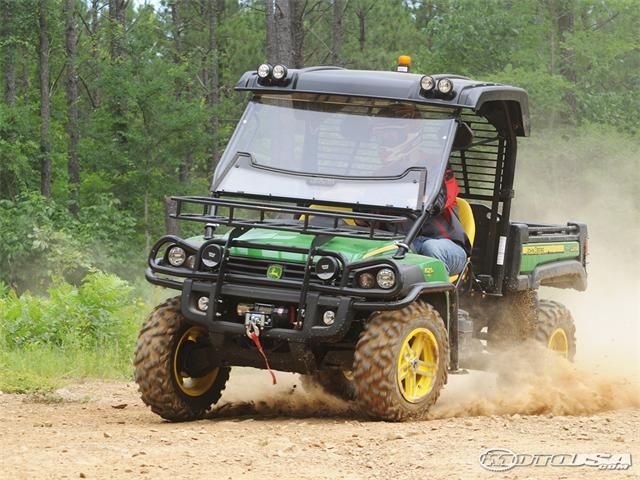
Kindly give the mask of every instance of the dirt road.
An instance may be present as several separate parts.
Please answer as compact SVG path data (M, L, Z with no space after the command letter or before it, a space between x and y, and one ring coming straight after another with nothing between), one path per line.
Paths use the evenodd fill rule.
M580 400L583 416L554 415L548 403L513 403L514 398L490 397L496 382L488 373L453 377L429 421L400 424L367 421L346 404L318 392L304 393L295 375L278 374L279 384L272 388L265 372L236 368L219 407L208 419L186 424L169 424L150 412L139 399L134 383L87 383L73 385L45 398L0 394L0 477L9 479L60 478L110 478L317 479L352 478L356 479L481 478L596 478L627 479L640 477L640 464L625 471L600 472L594 467L518 467L501 474L482 469L478 456L487 448L500 447L529 454L631 453L635 462L640 461L640 405L629 396L621 405L605 404L613 398L606 390L591 392L589 399ZM539 411L541 415L510 414L515 409ZM254 397L255 402L241 402Z

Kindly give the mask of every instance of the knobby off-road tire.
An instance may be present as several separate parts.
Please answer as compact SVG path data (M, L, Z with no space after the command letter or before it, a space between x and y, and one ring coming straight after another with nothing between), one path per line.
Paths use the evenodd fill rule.
M537 314L537 322L534 329L533 338L537 341L562 355L569 360L573 362L576 352L576 329L574 320L568 309L558 302L540 299L538 303Z
M576 330L574 321L568 309L558 302L549 300L539 299L535 290L527 290L519 292L510 293L498 302L492 312L494 317L489 329L489 347L494 350L504 350L521 344L532 339L549 348L560 353L572 362L576 351Z
M205 338L206 333L203 329L189 325L181 314L179 298L175 297L156 307L146 320L140 332L137 343L134 361L135 372L134 377L140 391L142 400L156 414L169 421L187 421L199 418L219 399L228 379L230 370L228 367L215 368L191 380L195 386L187 385L178 365L179 354L183 353L185 348L192 347L198 339Z
M316 372L310 375L300 375L302 386L307 390L315 388L320 388L327 393L347 401L351 401L355 399L356 395L356 391L352 372L337 370L326 370Z
M447 333L441 316L430 304L416 302L401 310L376 312L371 317L357 345L354 360L354 381L356 389L356 400L363 411L372 417L386 420L399 421L423 418L429 409L436 401L447 379L449 360L449 346ZM414 367L419 369L423 373L415 374ZM415 364L415 356L422 362Z

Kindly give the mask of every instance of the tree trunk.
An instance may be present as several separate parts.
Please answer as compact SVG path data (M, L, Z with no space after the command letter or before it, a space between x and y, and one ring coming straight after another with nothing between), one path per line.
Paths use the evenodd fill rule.
M267 0L266 5L267 35L267 56L269 63L273 64L280 63L289 66L295 66L297 61L301 66L303 53L302 50L302 44L304 36L304 31L302 23L302 16L304 12L304 4L298 0ZM293 28L296 33L296 44L294 48Z
M111 59L114 60L121 58L123 53L122 44L122 34L124 33L126 8L128 1L126 0L109 0L109 20L111 24L110 27L110 49Z
M99 54L98 37L99 19L98 15L99 7L99 0L92 0L90 14L91 12L91 21L90 25L91 39L91 46L92 50L91 54L94 71L97 71L99 63ZM99 88L95 87L93 90L92 99L92 104L94 108L99 108L101 96Z
M289 9L291 18L290 25L291 44L290 51L291 60L285 65L290 65L296 68L302 68L304 65L304 18L306 2L304 2L297 0L289 0Z
M218 56L217 33L217 0L208 0L208 7L209 44L208 93L208 105L210 109L211 116L210 121L210 163L212 171L216 166L218 158L217 138L218 132L218 122L216 108L219 100L218 91Z
M182 38L184 25L181 16L182 10L180 2L176 1L170 5L173 26L174 48L174 63L179 67L183 62L183 47ZM183 183L189 181L192 159L192 154L191 147L189 144L188 150L184 155L179 167L178 180ZM175 83L175 97L177 102L180 102L184 93L188 93L188 86L185 86L180 78L176 78Z
M357 14L358 18L359 28L359 43L360 51L364 53L365 45L365 40L366 40L365 36L366 32L365 29L365 25L366 13L363 11L359 11Z
M77 214L79 206L79 201L78 197L80 182L80 169L78 156L79 126L78 91L78 78L76 61L77 53L77 33L75 11L77 4L76 0L66 0L65 5L65 22L66 52L67 56L66 67L66 92L68 108L68 113L67 132L69 140L68 155L68 181L69 185L70 209L72 213Z
M4 72L4 94L5 102L11 107L15 106L16 98L16 54L16 45L12 36L15 29L15 23L13 19L12 9L8 0L3 0L0 4L2 11L0 30L0 38L4 44L3 66Z
M47 0L39 0L39 70L40 92L40 155L41 177L41 194L46 197L51 197L52 175L51 148L49 135L50 115L49 92L49 46L47 16Z
M569 106L570 110L570 118L566 119L571 123L575 123L577 111L577 104L575 92L576 75L573 50L566 44L574 30L575 12L575 0L559 0L557 21L558 33L558 37L560 41L560 47L559 51L560 57L560 73L571 83L571 89L565 96L565 100Z
M266 57L268 62L272 64L276 63L277 49L277 40L275 30L275 24L274 13L275 5L273 1L267 0L265 3L266 36Z
M341 53L343 29L342 20L345 10L345 0L334 0L333 3L332 48L332 58L331 60L333 65L339 65L342 63L341 58Z
M123 41L125 32L125 13L128 0L109 0L109 23L110 45L110 51L112 66L117 69L124 59ZM113 95L111 110L113 114L113 132L118 144L123 145L128 143L127 134L128 127L126 119L127 105L127 98L120 94Z

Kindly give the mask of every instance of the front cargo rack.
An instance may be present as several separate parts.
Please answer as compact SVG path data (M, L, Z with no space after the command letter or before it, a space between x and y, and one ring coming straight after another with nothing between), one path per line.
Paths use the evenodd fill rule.
M234 227L253 228L265 228L274 230L293 231L315 235L323 235L380 240L401 240L405 238L405 234L399 231L400 225L413 219L408 215L404 216L336 210L329 207L315 208L279 203L260 203L256 201L249 201L198 196L176 196L171 199L176 202L176 213L171 215L173 218ZM258 211L258 219L239 218L238 210ZM202 213L185 212L185 205L198 205L202 207ZM365 224L367 226L356 226L340 225L341 220L351 220ZM267 215L282 214L291 215L290 219L267 218ZM324 225L311 219L313 218L330 219L329 225ZM228 208L228 214L224 215L219 213L220 208ZM380 226L387 229L381 231Z

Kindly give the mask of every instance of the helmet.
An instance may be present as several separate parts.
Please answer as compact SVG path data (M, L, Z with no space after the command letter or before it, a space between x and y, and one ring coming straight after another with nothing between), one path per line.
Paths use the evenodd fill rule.
M420 124L416 122L406 122L390 121L388 122L378 121L376 126L373 130L374 135L379 146L379 151L382 158L385 162L401 161L405 159L414 152L418 150L420 145ZM417 119L422 118L421 114L414 104L405 103L389 104L379 110L376 117L384 117L398 119Z

